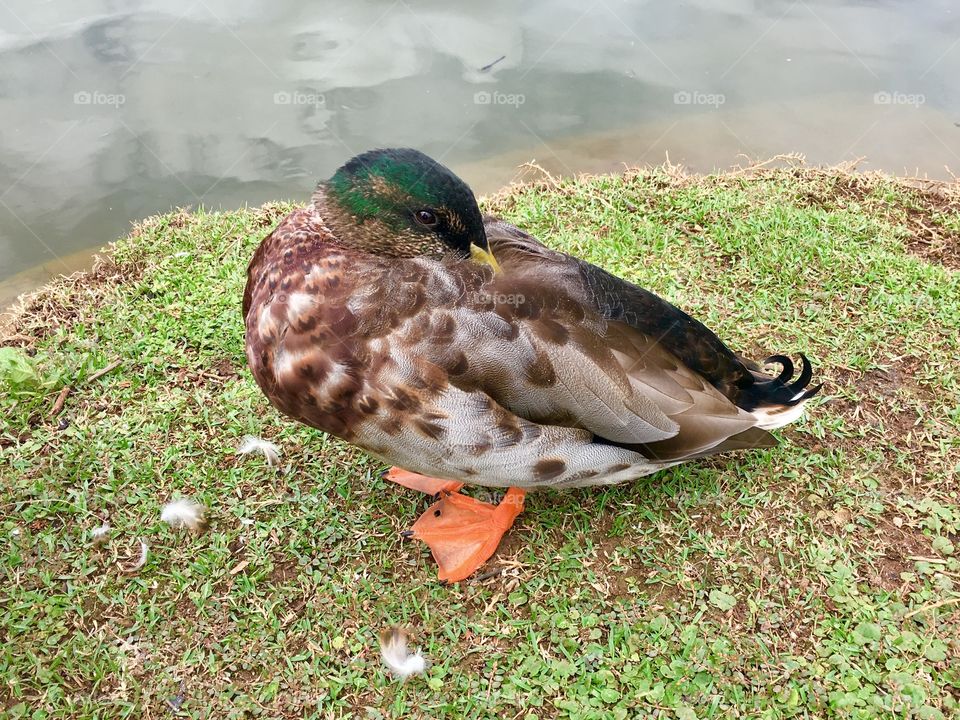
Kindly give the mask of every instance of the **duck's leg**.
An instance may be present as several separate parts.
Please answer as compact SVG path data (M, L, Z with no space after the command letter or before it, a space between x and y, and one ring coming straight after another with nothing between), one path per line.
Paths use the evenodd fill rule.
M392 467L382 476L387 480L408 488L420 491L430 495L436 495L442 492L455 492L461 488L464 483L456 481L437 479L415 473L396 467Z
M439 567L439 580L455 582L465 579L476 571L496 550L504 534L511 526L523 508L525 491L518 488L509 488L500 505L494 505L454 492L444 492L439 500L428 509L404 535L422 540L429 546Z

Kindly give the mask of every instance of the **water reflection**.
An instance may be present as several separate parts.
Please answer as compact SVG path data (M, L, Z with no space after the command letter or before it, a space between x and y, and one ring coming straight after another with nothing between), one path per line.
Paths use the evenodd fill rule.
M866 167L947 177L945 166L960 167L960 100L955 82L960 66L960 17L947 0L917 4L896 0L881 3L726 0L722 2L533 2L522 5L504 0L475 4L375 1L306 4L292 0L145 2L7 0L0 8L0 279L40 263L65 270L71 263L56 259L123 234L132 220L176 206L234 207L279 198L305 199L313 183L354 153L377 145L413 145L445 160L483 193L512 179L517 164L533 158L553 172L596 171L669 158L703 171L781 152L804 152L812 162L836 162L867 155ZM504 55L488 72L479 69Z

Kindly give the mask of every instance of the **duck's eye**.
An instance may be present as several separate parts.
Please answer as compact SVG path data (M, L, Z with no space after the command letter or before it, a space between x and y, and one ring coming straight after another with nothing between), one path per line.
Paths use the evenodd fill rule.
M415 217L418 223L426 227L433 227L438 223L438 219L435 213L430 210L424 209L416 212Z

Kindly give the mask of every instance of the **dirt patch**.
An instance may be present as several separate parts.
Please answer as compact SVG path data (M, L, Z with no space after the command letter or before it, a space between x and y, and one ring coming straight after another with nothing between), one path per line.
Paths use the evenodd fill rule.
M275 584L279 586L284 586L292 579L297 577L301 573L302 569L300 565L294 560L276 560L272 569L267 576L267 581Z
M909 206L906 220L909 233L905 240L907 249L912 253L928 261L937 263L954 270L960 269L960 235L943 226L940 220L933 213Z
M912 571L913 563L907 562L901 557L893 557L885 556L877 561L874 571L868 576L868 580L874 585L890 592L903 589L905 584L901 577L903 573Z
M798 207L814 207L827 210L846 207L849 203L866 204L875 204L879 201L873 193L878 184L876 178L869 175L854 173L819 172L808 168L793 168L789 173L793 178L809 183L798 192L795 201Z
M907 356L899 359L883 370L873 370L866 372L842 369L835 370L830 381L837 389L855 397L836 397L826 403L830 409L860 423L866 422L875 426L882 426L891 438L907 436L922 420L914 409L897 410L897 398L918 398L924 400L932 399L930 390L917 383L915 376L924 363L920 358Z
M852 203L870 206L871 211L878 211L889 218L891 213L899 210L900 205L887 204L877 191L893 182L912 202L903 206L905 213L903 224L907 232L903 240L908 251L926 260L955 270L960 268L960 234L944 225L943 215L960 215L960 187L955 183L947 183L908 178L891 178L883 175L849 172L825 171L807 168L794 168L789 172L795 180L810 181L795 197L799 207L816 207L828 210L845 207Z
M97 256L93 269L88 272L81 272L55 280L34 293L23 296L10 312L10 319L0 326L0 345L14 345L30 347L38 341L55 334L60 328L70 326L83 318L82 313L93 312L110 290L120 285L134 282L142 276L145 264L138 262L117 263L111 254Z
M238 378L240 374L229 358L224 358L203 364L206 369L197 369L197 367L183 367L177 368L169 365L167 369L171 375L175 373L175 382L178 387L185 388L198 388L208 386L218 386ZM197 360L195 365L200 367L201 361Z

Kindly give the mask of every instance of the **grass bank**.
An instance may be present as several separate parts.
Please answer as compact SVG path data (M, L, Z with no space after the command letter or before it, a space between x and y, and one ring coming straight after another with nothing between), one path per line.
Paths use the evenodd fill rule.
M2 339L8 369L0 385L0 702L10 717L330 717L627 718L643 711L663 717L956 717L960 700L960 432L960 189L802 167L698 177L663 168L612 176L540 181L510 189L485 204L553 245L588 258L669 298L699 317L749 356L805 350L828 385L804 421L783 431L779 448L691 463L621 487L535 495L493 562L500 574L445 588L424 548L397 537L423 510L423 498L380 480L381 465L348 446L281 418L262 397L245 368L240 302L246 264L258 242L292 205L278 204L228 213L182 212L146 219L88 274L56 282L26 301ZM375 634L386 623L406 624L433 663L427 675L399 685L383 674ZM183 494L209 507L210 528L200 533L175 532L159 522L160 505ZM244 434L262 435L283 447L281 468L234 454ZM113 526L105 546L91 543L91 530L106 520ZM151 548L145 567L130 572L141 537Z

